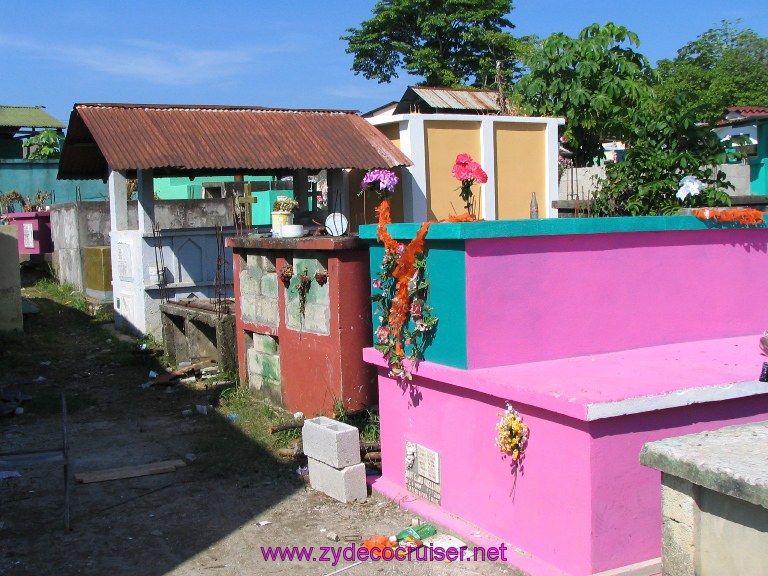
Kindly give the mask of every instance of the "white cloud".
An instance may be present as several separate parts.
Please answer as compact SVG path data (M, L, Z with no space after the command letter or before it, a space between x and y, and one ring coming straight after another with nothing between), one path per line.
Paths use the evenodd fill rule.
M246 73L253 74L259 56L269 52L286 51L286 47L272 46L268 49L234 47L221 49L199 49L174 44L140 40L117 42L108 46L98 45L45 45L35 44L22 39L0 35L0 46L21 51L26 55L41 59L54 60L108 75L132 78L159 85L172 86L198 84Z

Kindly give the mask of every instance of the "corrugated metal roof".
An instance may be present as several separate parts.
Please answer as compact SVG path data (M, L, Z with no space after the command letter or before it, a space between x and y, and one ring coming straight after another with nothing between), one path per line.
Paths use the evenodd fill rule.
M56 119L49 114L40 106L0 106L0 127L6 127L19 128L23 127L36 128L66 128L66 125Z
M715 126L721 127L726 126L738 126L752 124L759 122L761 123L768 119L768 107L727 107L725 119L715 122Z
M498 92L489 90L458 89L418 86L409 86L394 113L399 114L414 112L445 111L445 110L483 113L500 111L497 101ZM426 111L421 103L426 104Z
M768 107L763 107L754 106L750 107L729 107L726 109L728 113L734 113L739 115L744 118L755 116L764 116L768 115Z
M298 169L318 170L336 168L369 169L411 165L411 161L378 130L352 111L270 109L258 107L114 104L76 104L72 112L67 136L63 146L58 175L59 179L81 179L106 178L108 168L129 172L139 169L152 169L163 175L203 173L288 171Z

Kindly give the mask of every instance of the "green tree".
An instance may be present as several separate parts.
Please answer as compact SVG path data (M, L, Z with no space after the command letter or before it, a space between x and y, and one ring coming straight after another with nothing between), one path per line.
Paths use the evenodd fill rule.
M733 187L718 166L728 160L722 144L711 129L696 122L691 110L683 107L679 100L669 105L650 98L637 113L637 120L628 139L628 146L624 161L606 166L606 175L593 199L592 212L599 216L646 215L673 214L683 207L694 207L731 205L727 189ZM694 195L678 199L677 194L684 176L694 176L704 188Z
M47 129L25 140L23 146L29 150L27 157L32 160L41 159L58 158L60 155L61 144L63 140L63 136L54 130Z
M768 39L760 37L750 29L738 30L736 25L728 21L722 21L719 27L708 30L681 48L674 60L662 60L657 63L661 82L656 92L663 103L669 104L682 95L685 99L683 105L695 113L700 122L713 122L722 118L727 106L768 106Z
M352 70L368 79L389 83L402 70L409 74L421 77L424 85L450 87L465 85L486 86L494 82L497 61L502 62L507 81L520 71L520 61L531 47L530 38L515 39L509 31L515 26L505 17L513 8L512 0L379 0L373 8L373 17L363 22L360 27L347 29L348 35L342 37L348 44L346 52L354 55Z
M529 71L515 86L515 90L532 114L564 117L566 121L564 136L568 147L574 152L575 166L587 166L603 156L602 142L607 139L624 139L634 124L635 110L648 98L655 75L647 58L632 48L640 45L637 35L624 27L608 22L603 26L592 24L581 31L576 39L561 33L555 33L545 39L527 62Z

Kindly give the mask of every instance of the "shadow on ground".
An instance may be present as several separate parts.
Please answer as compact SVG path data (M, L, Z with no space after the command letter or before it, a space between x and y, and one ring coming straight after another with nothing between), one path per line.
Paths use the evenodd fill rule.
M189 464L172 473L86 484L73 483L71 494L71 532L63 530L63 481L59 463L17 467L21 477L0 480L0 574L128 574L163 575L187 561L202 569L217 567L217 556L203 553L224 537L260 517L292 493L306 489L294 462L282 462L250 439L220 413L199 414L194 406L216 405L219 389L214 386L141 387L151 370L163 370L158 357L136 353L136 347L95 326L90 316L43 298L32 298L40 313L26 316L24 336L2 338L0 388L33 397L22 405L24 414L0 418L3 451L52 448L61 444L60 392L65 391L69 409L68 425L72 474L184 458Z
M352 567L350 561L321 562L320 547L350 547L371 536L395 534L410 524L412 515L395 503L374 494L363 503L343 504L309 488L295 470L303 461L282 461L243 431L246 422L227 420L228 412L219 406L207 415L198 414L194 406L216 404L220 388L199 383L169 387L143 387L150 370L162 370L161 358L151 354L138 354L135 342L124 342L89 315L41 296L30 283L24 291L40 311L26 316L23 336L0 336L0 390L31 395L21 415L0 417L0 451L55 447L61 441L60 392L65 391L69 407L68 421L72 474L184 458L189 463L172 473L86 484L73 483L71 498L71 532L63 528L63 484L60 464L49 464L16 468L22 477L0 479L0 576L86 575L99 576L195 576L276 574L324 575L349 566L358 574L464 575L517 573L504 563L380 562ZM266 561L261 552L267 546L314 547L314 561Z

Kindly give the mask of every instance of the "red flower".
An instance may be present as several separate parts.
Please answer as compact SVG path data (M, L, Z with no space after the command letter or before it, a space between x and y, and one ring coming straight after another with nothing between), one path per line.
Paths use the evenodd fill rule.
M418 320L422 318L423 312L423 301L417 299L411 303L410 312L411 316L413 320Z
M487 182L487 175L480 165L472 159L470 155L463 153L457 156L455 163L452 169L452 175L457 179L463 182L468 181L472 181L469 183L477 182L482 184Z

